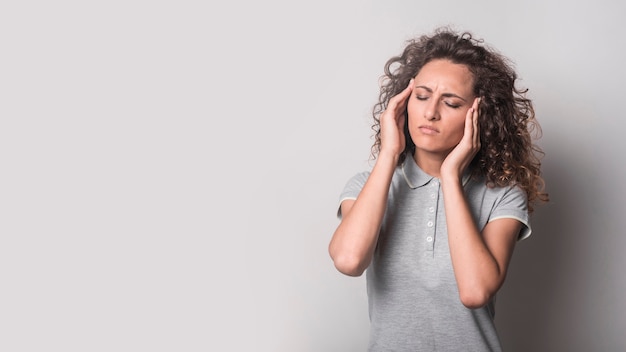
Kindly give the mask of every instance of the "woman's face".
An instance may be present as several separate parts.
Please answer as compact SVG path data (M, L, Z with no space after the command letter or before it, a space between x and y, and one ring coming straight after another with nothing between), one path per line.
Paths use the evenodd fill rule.
M407 105L409 133L416 146L416 154L421 153L441 154L443 158L459 143L463 135L466 115L475 98L473 91L474 77L465 65L455 64L450 61L438 59L425 64L415 78L413 91Z

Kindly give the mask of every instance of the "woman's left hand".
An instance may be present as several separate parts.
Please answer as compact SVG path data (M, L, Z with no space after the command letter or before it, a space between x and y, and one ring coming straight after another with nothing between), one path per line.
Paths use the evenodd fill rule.
M458 145L448 154L441 167L441 177L456 177L461 178L464 171L469 165L476 154L480 149L480 130L478 120L480 98L476 98L473 103L472 107L467 112L465 121L464 134Z

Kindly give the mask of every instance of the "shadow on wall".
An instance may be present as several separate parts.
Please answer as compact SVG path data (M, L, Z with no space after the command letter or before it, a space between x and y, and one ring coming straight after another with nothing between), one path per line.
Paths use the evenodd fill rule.
M582 174L573 171L584 169L584 158L577 158L567 151L567 146L563 145L549 153L543 161L543 173L551 199L548 204L538 206L531 218L533 233L531 237L517 244L506 281L497 297L496 324L500 334L504 351L511 352L545 351L560 352L588 351L592 342L578 343L585 340L585 334L575 337L581 326L576 320L586 319L580 309L581 294L584 302L585 294L580 291L589 279L584 276L591 271L585 269L589 261L589 234L593 233L592 219L585 215L585 201L593 198L593 186Z

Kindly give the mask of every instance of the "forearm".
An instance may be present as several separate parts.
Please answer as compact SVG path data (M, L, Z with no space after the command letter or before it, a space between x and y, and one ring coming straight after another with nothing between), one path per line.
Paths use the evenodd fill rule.
M380 154L363 188L354 202L349 208L342 207L342 219L331 240L329 247L329 252L337 269L344 274L352 276L360 276L369 265L378 239L379 231L386 208L389 189L394 170L397 163L397 157Z
M449 246L452 262L461 300L467 307L476 307L484 305L500 287L504 276L504 270L490 251L477 226L470 209L460 179L453 178L446 180L442 180L442 188L444 199Z

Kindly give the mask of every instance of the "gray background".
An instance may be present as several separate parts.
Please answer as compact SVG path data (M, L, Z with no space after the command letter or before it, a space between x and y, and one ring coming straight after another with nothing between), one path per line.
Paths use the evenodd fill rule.
M499 296L496 317L506 351L624 351L626 318L624 259L624 151L625 5L616 1L436 1L246 1L220 5L197 1L3 2L0 13L0 351L364 351L368 325L364 279L344 277L333 269L326 246L337 223L335 213L339 193L350 175L367 168L371 136L369 112L378 95L377 82L386 59L400 52L405 40L444 24L472 31L515 61L522 85L528 87L543 129L544 171L552 201L533 216L534 235L517 246L508 279Z

